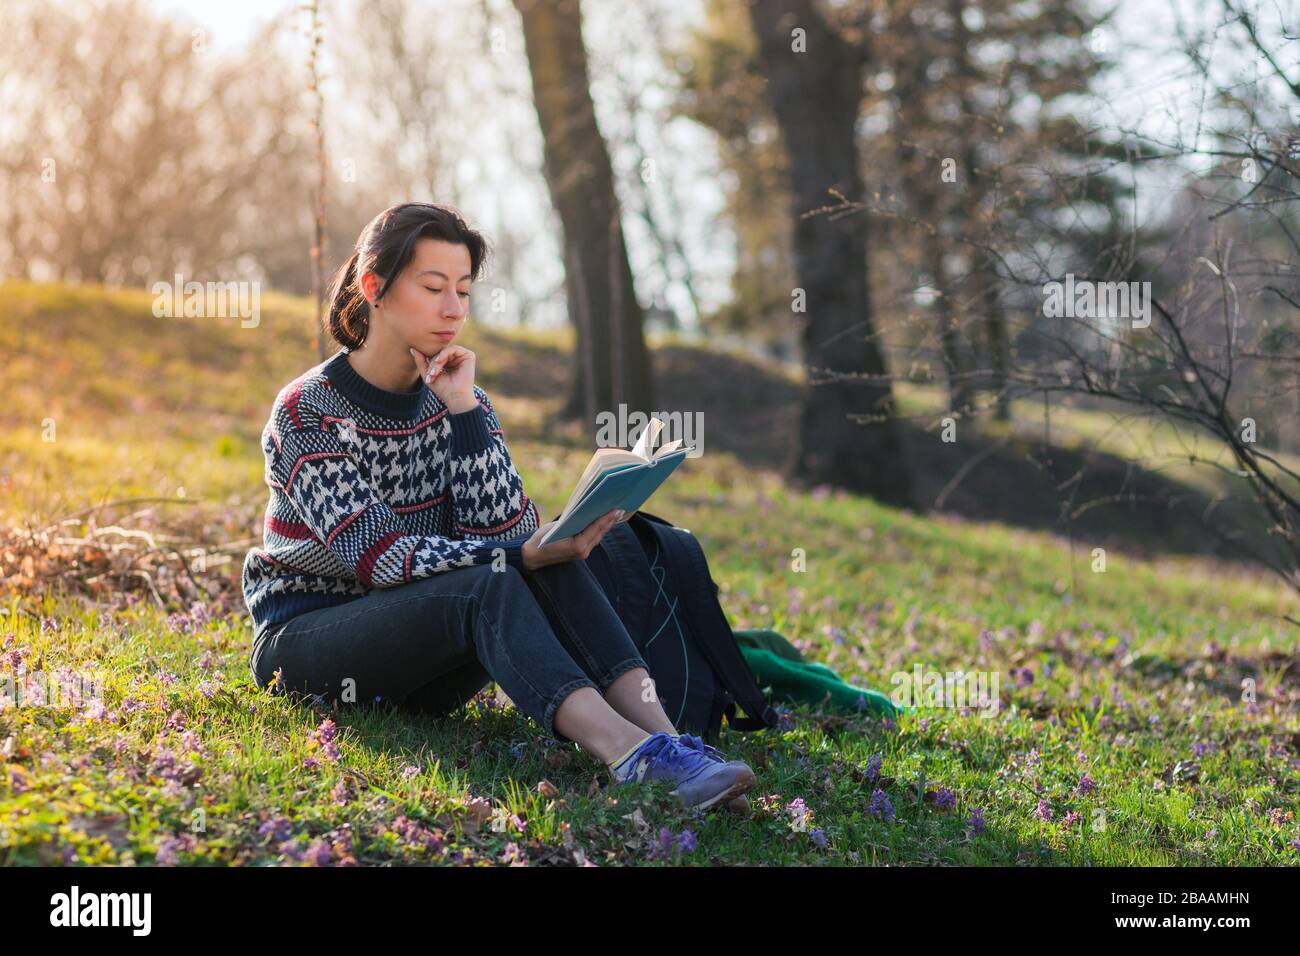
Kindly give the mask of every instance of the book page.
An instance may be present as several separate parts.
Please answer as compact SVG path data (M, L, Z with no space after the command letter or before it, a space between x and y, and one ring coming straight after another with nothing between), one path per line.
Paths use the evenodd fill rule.
M649 459L650 451L659 433L664 426L662 421L657 418L652 418L643 429L638 441L633 449L632 453L643 459Z

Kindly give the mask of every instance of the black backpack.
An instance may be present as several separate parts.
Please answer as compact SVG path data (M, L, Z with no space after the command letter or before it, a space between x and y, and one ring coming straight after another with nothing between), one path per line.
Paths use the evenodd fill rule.
M626 521L612 527L586 561L643 656L663 708L678 731L695 734L716 743L724 715L731 728L749 731L778 725L779 713L769 705L742 653L718 600L718 586L711 577L702 547L688 529L677 528L663 518L638 510Z

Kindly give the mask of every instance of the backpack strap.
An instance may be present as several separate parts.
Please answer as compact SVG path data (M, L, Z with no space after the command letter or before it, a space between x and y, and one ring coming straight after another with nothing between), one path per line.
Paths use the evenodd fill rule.
M650 562L632 524L635 516L627 522L616 524L603 537L598 550L603 550L612 570L610 581L601 583L614 592L610 597L611 602L637 647L643 651L650 622L649 612L655 596L651 587Z
M642 514L650 522L668 557L680 571L674 575L680 599L685 605L688 621L698 622L697 644L718 676L728 700L724 712L730 725L740 730L757 730L780 725L780 715L767 701L742 653L718 600L719 587L711 577L702 547L689 530L676 528L668 521L644 512L636 512L630 522ZM737 705L746 712L744 717L735 716Z

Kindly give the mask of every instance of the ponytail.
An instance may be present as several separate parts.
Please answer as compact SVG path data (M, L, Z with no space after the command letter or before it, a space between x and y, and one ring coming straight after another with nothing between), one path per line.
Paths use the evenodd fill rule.
M364 341L368 332L369 316L365 301L358 286L357 269L359 250L354 248L352 254L336 273L331 284L328 323L330 333L338 342L349 349L357 349Z

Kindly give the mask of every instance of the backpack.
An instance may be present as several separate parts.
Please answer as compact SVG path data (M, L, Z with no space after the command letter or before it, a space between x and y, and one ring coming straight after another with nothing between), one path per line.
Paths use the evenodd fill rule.
M765 698L718 601L718 586L711 577L702 547L688 529L677 528L663 518L638 510L626 521L614 525L585 560L645 660L661 704L675 727L716 743L724 715L730 728L748 731L779 725L780 715Z

